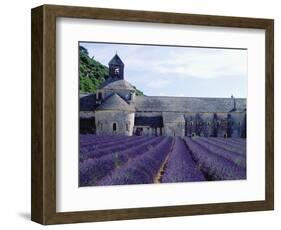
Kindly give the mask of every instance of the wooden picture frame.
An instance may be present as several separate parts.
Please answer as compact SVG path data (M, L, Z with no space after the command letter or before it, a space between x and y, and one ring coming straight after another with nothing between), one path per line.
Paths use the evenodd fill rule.
M43 224L57 224L83 222L134 219L179 216L237 212L267 210L274 210L274 76L273 72L274 66L274 21L270 19L247 18L203 15L172 13L138 11L68 6L44 5L32 9L32 121L32 185L31 190L32 194L31 219L36 222ZM56 17L65 17L91 19L116 20L135 22L164 23L226 27L249 28L261 29L265 30L266 42L265 60L266 72L266 126L265 175L265 200L261 201L236 202L226 203L204 204L122 209L102 210L95 211L56 212L56 21Z

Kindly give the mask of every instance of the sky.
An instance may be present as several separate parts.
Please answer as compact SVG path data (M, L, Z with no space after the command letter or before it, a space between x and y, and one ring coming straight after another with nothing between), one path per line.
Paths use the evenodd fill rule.
M152 45L139 45L104 43L82 42L79 44L87 49L90 57L94 57L94 59L107 66L112 57L117 53L125 64L124 73L124 79L134 85L146 95L151 96L203 97L231 97L231 95L237 98L247 98L247 50L218 48L188 47L162 46Z

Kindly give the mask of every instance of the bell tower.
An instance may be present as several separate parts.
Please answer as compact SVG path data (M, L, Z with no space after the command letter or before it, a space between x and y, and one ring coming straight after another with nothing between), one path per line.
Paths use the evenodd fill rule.
M111 78L115 80L123 80L124 78L124 64L120 58L117 53L116 53L114 57L112 58L108 64L109 66L109 78Z

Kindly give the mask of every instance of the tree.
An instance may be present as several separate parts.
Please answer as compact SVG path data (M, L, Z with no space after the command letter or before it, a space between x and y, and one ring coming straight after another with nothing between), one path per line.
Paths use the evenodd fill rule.
M233 132L233 127L232 129L233 124L233 121L230 113L229 115L228 113L227 118L227 137L231 137Z
M79 50L81 54L82 53L88 55L88 50L82 46L79 46Z
M108 67L107 67L103 65L99 62L89 57L89 54L87 49L80 45L79 50L79 58L80 56L79 63L79 75L80 83L79 88L81 93L82 92L95 93L97 89L101 84L108 76Z
M200 115L201 114L196 114L195 117L195 132L197 136L200 136L203 130L203 121Z
M213 117L212 125L213 123L212 130L212 137L217 137L218 135L218 117L216 113L215 113Z

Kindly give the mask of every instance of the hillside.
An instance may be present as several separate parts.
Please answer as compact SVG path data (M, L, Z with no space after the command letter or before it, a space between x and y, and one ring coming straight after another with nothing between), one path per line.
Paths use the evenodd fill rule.
M80 92L92 92L94 93L103 81L107 78L108 74L108 67L107 67L103 65L99 62L89 57L89 54L87 49L82 46L79 47L80 57L79 76L80 80L80 84L79 86Z

